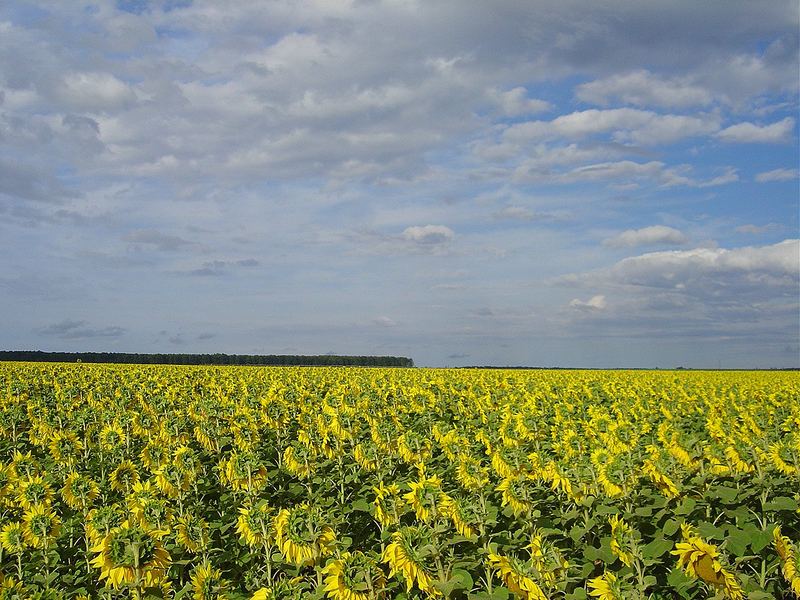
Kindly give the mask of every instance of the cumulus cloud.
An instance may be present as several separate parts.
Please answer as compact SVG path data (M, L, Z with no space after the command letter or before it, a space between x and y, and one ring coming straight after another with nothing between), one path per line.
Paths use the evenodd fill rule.
M425 225L423 226L412 226L405 229L402 233L402 238L407 241L416 244L424 246L434 246L448 243L454 238L455 234L453 230L448 227L441 225Z
M98 328L90 326L86 320L75 320L65 319L63 321L45 326L38 329L38 333L42 335L56 337L67 340L73 340L93 338L117 338L122 336L127 331L123 328L118 326L109 326Z
M732 143L784 143L789 141L795 125L795 119L787 117L780 121L766 125L759 125L749 122L745 122L730 126L720 131L716 134L719 139L725 142Z
M704 135L715 132L719 129L719 118L713 115L699 116L673 115L664 115L649 111L631 108L593 109L578 111L557 117L550 121L529 121L509 126L504 133L504 139L514 142L560 138L575 139L611 132L614 141L635 143L645 145L667 144L689 137Z
M712 297L740 293L768 296L776 290L790 290L796 287L800 278L800 240L788 239L776 244L765 246L751 246L731 249L719 248L698 248L687 250L653 252L623 259L611 267L588 273L564 277L560 281L564 283L579 283L595 286L601 283L676 290L680 292Z
M770 182L789 181L798 178L798 169L786 168L781 168L758 173L755 178L756 181L761 183Z
M709 105L713 97L710 91L684 77L661 78L644 69L640 69L631 72L614 75L582 84L576 87L576 97L585 102L601 105L607 105L614 101L641 106L656 106L670 108L680 108Z
M676 229L661 225L644 227L640 229L630 229L603 241L604 246L616 248L623 247L631 247L651 245L681 245L687 243L688 239L683 233Z
M578 299L574 299L570 301L569 306L574 309L582 311L599 311L604 310L607 306L605 295L596 295L585 301Z
M549 110L553 107L549 102L534 98L529 98L527 89L520 86L507 91L502 91L495 89L490 90L488 93L489 98L496 104L504 116L514 117L542 112Z

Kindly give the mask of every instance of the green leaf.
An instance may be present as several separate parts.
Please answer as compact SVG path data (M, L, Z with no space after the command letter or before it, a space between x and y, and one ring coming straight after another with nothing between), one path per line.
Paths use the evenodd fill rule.
M798 509L798 503L793 498L783 496L777 497L764 504L764 509L770 511L793 511Z
M455 581L454 589L471 590L474 585L473 579L468 571L456 568L452 570L451 580Z
M642 552L644 558L650 558L654 559L660 557L673 548L673 543L671 540L662 538L657 538L652 541L643 547Z
M769 531L759 531L751 536L750 545L754 553L758 554L773 541L773 534Z
M696 505L696 501L691 498L684 498L678 506L676 507L675 512L676 515L687 515L691 513L694 509Z
M664 525L663 530L662 528L663 533L667 536L671 536L675 534L679 529L680 525L678 521L674 519L669 519Z
M745 555L749 544L751 540L751 536L744 531L733 527L728 527L728 535L726 539L726 549L736 557L740 557Z

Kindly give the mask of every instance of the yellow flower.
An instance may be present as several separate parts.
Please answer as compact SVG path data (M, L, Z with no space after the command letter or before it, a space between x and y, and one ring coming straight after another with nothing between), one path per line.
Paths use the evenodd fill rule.
M715 546L707 543L699 537L691 527L683 524L682 531L684 541L677 543L671 554L678 556L679 565L689 577L698 578L724 592L727 598L738 600L744 598L744 594L733 573L725 569L718 559L719 553Z
M310 507L306 502L289 509L281 510L274 521L277 545L286 560L297 566L309 566L318 562L320 558L332 552L332 548L335 541L335 534L331 527L322 523L324 517L318 507Z
M376 563L360 552L353 553L345 552L338 559L328 562L327 566L322 569L325 578L323 590L329 598L337 600L370 600L381 596L384 585L383 573L378 567Z
M23 509L29 509L35 505L51 505L53 500L54 494L52 489L42 476L30 476L20 480L18 484L17 501Z
M274 538L274 531L272 521L272 509L264 502L257 505L239 508L239 515L236 530L244 541L251 547L259 547L268 542Z
M124 520L123 510L121 506L117 504L113 504L91 509L88 513L85 520L85 527L89 541L93 545L97 545L110 530L120 525Z
M61 528L61 521L49 505L39 504L31 507L24 513L23 520L25 524L24 535L26 540L29 545L35 548L46 548L53 544L60 532Z
M439 511L437 503L441 493L441 481L437 474L428 478L422 473L419 480L408 484L411 491L403 495L406 502L414 509L417 519L424 521L429 521L436 516Z
M208 525L204 519L191 513L189 513L180 518L176 526L176 539L179 545L193 553L201 552L208 547L209 539Z
M510 506L515 516L525 513L533 506L527 498L527 492L529 480L526 475L518 475L510 478L506 478L497 486L496 490L502 492L502 496L501 503L503 507Z
M88 477L73 471L68 476L61 491L62 496L66 504L71 508L77 510L85 510L99 497L99 488L98 484Z
M464 505L465 500L458 500L442 492L439 497L441 515L451 520L457 532L464 537L471 537L477 534L465 519L463 503Z
M14 554L20 554L24 551L28 544L25 534L24 525L20 522L12 522L5 525L0 533L0 543L5 551Z
M112 489L124 493L128 493L139 480L139 472L131 461L127 460L120 463L110 474L110 480Z
M207 562L196 567L192 572L190 580L192 587L192 597L196 600L215 600L228 597L228 592L230 585L228 581L222 578L221 570L213 568L211 564Z
M633 531L631 527L617 515L613 515L609 520L611 527L611 539L610 546L613 554L624 564L629 567L632 565L633 557L629 548Z
M601 576L591 579L588 583L590 590L589 595L600 600L624 600L624 596L619 588L617 584L617 579L611 572L606 572Z
M375 514L375 518L383 528L389 527L399 522L399 517L402 510L402 500L400 496L400 487L396 484L391 484L387 486L382 481L379 486L373 488L377 496L373 502Z
M104 426L99 435L99 443L101 448L106 451L112 451L124 444L126 440L126 434L118 423L115 423Z
M398 573L402 575L406 583L406 589L409 593L415 584L424 593L431 597L437 597L443 595L434 585L434 579L419 553L419 549L428 544L424 531L419 527L404 527L392 534L391 541L384 550L382 561L389 564L390 568L389 577L393 577Z
M107 579L112 588L119 589L127 584L141 582L145 588L159 585L164 579L172 558L159 542L164 533L156 530L146 530L142 526L125 520L121 525L110 530L92 550L98 555L91 561L92 566L101 569L100 578Z
M776 527L773 531L774 543L778 554L781 560L782 572L785 579L796 596L800 597L800 552L797 552L795 545L790 541L788 537L782 535L780 527Z
M76 461L84 446L73 431L61 431L56 431L52 436L48 446L52 457L58 463L73 465Z
M546 596L541 588L519 561L513 558L500 555L491 552L488 556L489 565L498 573L505 586L518 597L524 600L547 600Z

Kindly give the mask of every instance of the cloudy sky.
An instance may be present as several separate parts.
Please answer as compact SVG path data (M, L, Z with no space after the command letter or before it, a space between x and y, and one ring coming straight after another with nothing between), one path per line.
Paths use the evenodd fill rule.
M0 347L5 349L402 355L428 366L477 364L612 367L780 367L800 365L798 190L798 6L795 0L704 2L693 0L577 1L363 0L10 2L0 3Z

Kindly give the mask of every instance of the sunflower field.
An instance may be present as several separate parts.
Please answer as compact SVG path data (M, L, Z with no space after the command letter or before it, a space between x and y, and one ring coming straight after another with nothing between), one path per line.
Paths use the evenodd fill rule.
M476 599L759 599L800 597L800 375L789 372L565 371L206 367L0 363L0 595L4 598L170 598L263 600L304 598L352 600L431 598Z

